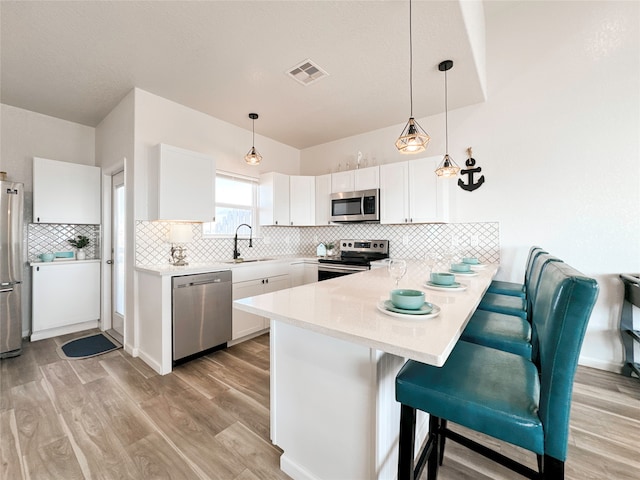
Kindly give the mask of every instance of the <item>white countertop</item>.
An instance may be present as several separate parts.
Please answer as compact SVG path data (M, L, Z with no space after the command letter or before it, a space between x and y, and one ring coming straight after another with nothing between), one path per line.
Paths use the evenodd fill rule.
M468 286L466 291L439 291L427 289L423 285L429 274L422 261L408 261L408 273L400 282L399 287L423 290L426 295L426 300L441 307L440 315L433 318L396 318L378 311L376 305L382 300L388 299L388 292L395 286L386 269L381 268L311 284L235 301L234 308L260 315L333 337L360 344L382 351L438 366L443 365L498 269L498 265L488 265L474 277L456 276L457 281Z
M176 266L169 264L145 265L135 266L137 271L163 276L174 276L194 274L213 272L245 267L285 262L291 263L298 262L317 262L317 257L312 257L287 256L283 257L271 257L267 260L253 261L250 258L243 262L235 263L231 261L218 261L197 263L189 261L189 265L183 266Z
M96 263L101 261L101 259L93 259L77 260L74 258L67 259L58 259L49 262L39 261L38 260L30 262L30 266L43 266L73 264L92 263Z

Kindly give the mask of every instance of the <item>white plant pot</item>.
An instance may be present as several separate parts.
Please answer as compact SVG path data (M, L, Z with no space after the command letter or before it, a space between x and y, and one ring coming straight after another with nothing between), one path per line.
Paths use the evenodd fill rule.
M86 258L86 252L82 249L78 249L76 253L76 260L85 260Z

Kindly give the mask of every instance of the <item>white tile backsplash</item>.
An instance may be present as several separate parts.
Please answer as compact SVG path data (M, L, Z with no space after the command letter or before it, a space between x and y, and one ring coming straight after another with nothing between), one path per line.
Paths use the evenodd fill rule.
M471 256L476 256L484 263L497 263L500 259L499 224L495 222L480 223L387 225L375 224L350 224L315 227L280 227L276 226L260 227L260 237L253 239L253 248L248 248L248 239L239 239L238 246L242 257L247 258L293 255L315 256L317 246L319 242L337 242L341 239L387 239L390 243L390 256L405 258L423 258L425 253L430 250L442 251L453 243L464 245L464 251ZM136 226L136 265L168 264L170 246L166 239L171 222L159 222L137 221ZM233 238L218 239L202 237L200 224L192 224L194 241L186 245L188 262L208 262L231 259L233 252Z

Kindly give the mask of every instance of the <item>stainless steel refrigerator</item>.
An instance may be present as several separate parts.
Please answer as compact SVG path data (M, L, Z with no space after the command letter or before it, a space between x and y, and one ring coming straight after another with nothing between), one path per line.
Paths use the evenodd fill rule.
M22 288L23 268L22 250L23 240L23 213L24 197L23 184L9 181L0 181L0 358L15 356L21 354L22 337L21 292Z

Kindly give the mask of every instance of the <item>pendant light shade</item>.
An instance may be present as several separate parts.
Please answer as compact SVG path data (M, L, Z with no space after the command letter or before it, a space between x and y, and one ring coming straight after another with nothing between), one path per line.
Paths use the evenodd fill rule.
M255 120L260 116L256 113L251 113L247 116L252 119L252 146L248 153L246 154L244 158L247 164L252 165L259 165L262 159L262 157L255 148L255 128L254 130Z
M460 168L448 154L448 102L447 79L447 71L453 67L453 61L449 60L445 60L439 64L438 68L445 73L445 155L435 171L436 174L441 177L455 177L460 172Z
M408 154L424 152L430 140L430 137L415 120L413 116L412 74L412 29L411 0L409 2L409 26L410 48L410 117L401 134L395 144L400 153Z

